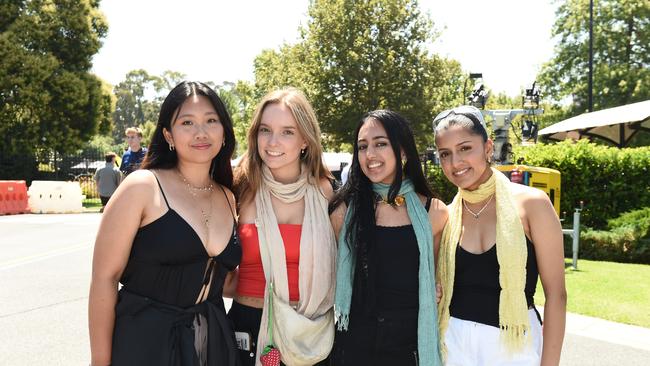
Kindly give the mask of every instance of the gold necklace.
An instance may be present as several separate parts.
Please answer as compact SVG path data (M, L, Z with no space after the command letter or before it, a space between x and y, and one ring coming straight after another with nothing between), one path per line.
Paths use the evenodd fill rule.
M480 215L487 207L491 201L494 196L494 194L492 194L489 199L483 207L477 212L472 211L467 205L465 200L463 200L463 204L466 210L471 214L472 214L475 219L478 219Z
M192 186L182 174L180 170L176 170L183 181L188 192L191 196L196 206L200 209L204 224L208 230L209 235L209 226L211 217L212 209L212 201L211 197L214 185L211 182L209 185L202 187L196 187ZM199 204L196 191L201 191L210 192L208 200L209 206L207 213L203 209Z
M397 194L393 202L388 202L388 200L378 193L376 193L376 202L379 203L387 204L394 207L399 207L405 204L405 197L402 195Z

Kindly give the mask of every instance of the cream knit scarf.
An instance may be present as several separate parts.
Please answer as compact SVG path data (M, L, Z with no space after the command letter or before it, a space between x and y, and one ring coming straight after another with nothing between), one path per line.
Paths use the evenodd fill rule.
M497 257L500 268L499 281L501 289L499 307L499 324L501 331L501 341L511 353L522 349L527 342L526 335L530 329L525 292L527 249L525 236L513 195L509 189L510 181L500 172L492 167L492 176L474 191L460 189L449 207L449 218L444 230L439 255L437 276L443 287L443 295L438 308L439 314L441 349L446 357L446 347L444 343L444 337L449 321L449 306L453 295L456 249L459 244L462 227L463 200L473 204L489 198L491 194L496 194L496 237Z
M289 292L287 274L285 249L271 201L271 195L286 203L295 202L304 198L305 208L300 241L299 274L299 288L300 298L296 311L308 318L313 319L319 317L332 309L333 305L335 285L335 264L336 246L335 237L328 215L328 201L321 192L316 182L312 184L306 167L301 167L302 172L297 182L286 184L275 181L268 167L264 164L262 169L263 181L255 197L256 211L257 215L256 222L261 253L269 253L271 258L262 258L265 277L272 280L275 294L281 300L289 304ZM260 353L268 343L268 301L265 300L257 345L256 365L260 365ZM267 299L269 286L265 287L265 299ZM264 245L268 250L262 250Z

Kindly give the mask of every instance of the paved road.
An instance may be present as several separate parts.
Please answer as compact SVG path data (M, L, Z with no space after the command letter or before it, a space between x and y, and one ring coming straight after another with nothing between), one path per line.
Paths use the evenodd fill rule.
M16 366L29 365L87 365L89 361L87 322L87 299L91 266L92 247L100 218L100 214L80 214L76 215L32 215L0 216L0 365ZM644 337L650 330L634 328L577 317L569 316L561 365L587 365L591 366L612 365L650 365L650 337L640 340L638 334ZM621 333L634 334L635 342L622 341ZM609 329L614 336L608 338Z

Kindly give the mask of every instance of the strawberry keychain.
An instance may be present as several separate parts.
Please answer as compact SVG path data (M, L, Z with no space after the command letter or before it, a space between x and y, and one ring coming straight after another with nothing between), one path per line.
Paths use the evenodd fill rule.
M280 366L281 355L278 349L271 345L267 345L264 349L260 357L260 361L263 366Z
M271 298L273 295L273 283L274 282L270 281L268 291L268 299L267 297L269 314L268 325L268 335L269 343L264 349L260 356L260 361L263 366L280 366L281 362L281 355L279 350L274 346L272 326L273 326L273 306Z

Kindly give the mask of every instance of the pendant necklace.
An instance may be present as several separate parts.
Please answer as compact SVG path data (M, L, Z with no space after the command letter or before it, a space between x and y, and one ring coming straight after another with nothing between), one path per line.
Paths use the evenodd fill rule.
M209 234L209 227L212 210L212 201L211 197L214 186L212 182L206 186L202 187L196 187L190 184L180 171L181 170L177 170L177 171L185 186L187 190L190 194L196 206L199 207L203 220L204 224L208 230ZM207 213L199 204L197 195L197 191L210 192L210 195L208 200L209 206Z
M477 212L472 211L467 205L465 200L463 200L463 204L466 210L476 219L478 219L480 215L487 207L493 198L494 196L494 194L492 194L489 199L481 209Z
M388 202L387 198L385 198L378 193L375 193L376 201L378 203L388 204L394 208L402 206L405 202L405 198L404 196L399 194L395 196L394 202Z

